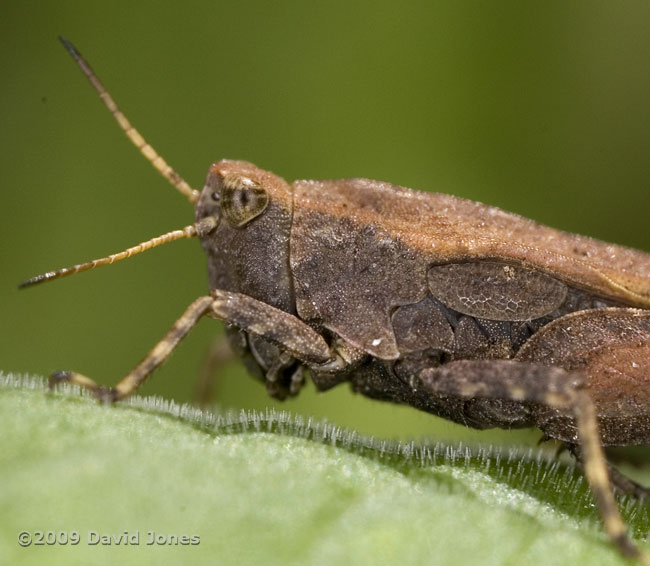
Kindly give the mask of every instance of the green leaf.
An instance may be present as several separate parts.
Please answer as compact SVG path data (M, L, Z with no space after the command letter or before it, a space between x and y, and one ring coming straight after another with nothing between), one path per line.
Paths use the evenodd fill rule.
M120 405L102 406L71 388L48 394L40 379L0 375L0 479L0 555L7 564L191 563L196 564L369 564L528 564L627 564L605 537L581 473L569 464L546 459L541 452L426 444L382 443L325 423L315 424L279 412L218 416L157 399L135 397ZM20 532L48 532L79 533L80 543L20 547L17 537ZM650 524L646 510L631 500L621 503L630 526L637 534L645 532ZM93 533L118 536L126 531L133 544L89 545ZM198 535L200 544L158 544L172 535ZM151 531L162 538L150 546Z

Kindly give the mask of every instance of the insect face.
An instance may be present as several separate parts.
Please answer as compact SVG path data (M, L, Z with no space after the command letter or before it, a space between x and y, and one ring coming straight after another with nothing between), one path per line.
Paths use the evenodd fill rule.
M282 179L247 162L223 160L211 166L196 206L195 217L198 222L213 215L220 219L219 226L213 231L202 236L201 241L208 258L209 287L247 293L258 300L264 298L273 306L289 313L295 311L289 271L289 244L292 209L292 196L288 184Z

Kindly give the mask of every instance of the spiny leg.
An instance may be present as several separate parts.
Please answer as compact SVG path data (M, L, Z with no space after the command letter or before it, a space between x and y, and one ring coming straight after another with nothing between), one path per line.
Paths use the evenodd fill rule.
M645 564L650 564L650 557L638 549L627 536L625 526L616 504L609 479L607 465L600 440L595 407L587 392L583 389L584 384L580 376L552 366L508 360L464 360L449 363L435 368L424 369L418 375L421 385L436 395L454 396L467 399L483 398L508 400L530 403L535 403L562 410L570 410L575 417L585 475L594 495L607 534L624 555L642 560Z
M174 324L161 341L157 343L145 358L114 387L108 388L99 385L91 379L79 373L66 371L53 373L49 379L50 388L61 382L68 382L91 390L98 399L104 402L113 402L124 398L132 393L145 381L147 377L165 361L180 342L196 324L201 317L208 311L213 302L212 297L206 296L194 301Z

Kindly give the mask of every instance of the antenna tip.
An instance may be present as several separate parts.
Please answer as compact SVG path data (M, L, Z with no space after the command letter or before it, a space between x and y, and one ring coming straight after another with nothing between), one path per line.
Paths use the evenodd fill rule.
M22 282L18 284L18 289L24 289L45 281L53 277L54 272L49 272L31 278Z
M80 58L80 54L79 53L74 46L68 39L61 35L59 35L58 38L63 45L70 54L76 59Z

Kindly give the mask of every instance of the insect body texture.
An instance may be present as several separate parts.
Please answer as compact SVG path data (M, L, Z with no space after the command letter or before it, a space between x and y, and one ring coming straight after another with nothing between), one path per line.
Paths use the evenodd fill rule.
M359 394L416 408L477 429L539 427L547 437L563 441L582 464L610 537L625 554L647 559L627 537L612 494L612 482L623 491L644 495L646 490L616 473L610 477L602 445L646 445L650 439L650 254L557 230L499 209L444 194L425 193L368 179L288 182L247 162L223 160L211 165L202 191L191 189L151 148L125 118L80 54L64 39L64 43L131 140L168 180L196 206L194 223L114 255L32 278L23 287L117 261L171 240L198 237L208 258L209 293L196 299L145 359L115 386L107 388L76 372L53 373L51 384L66 380L90 389L102 401L115 401L130 395L164 360L204 315L225 322L232 349L275 398L297 395L308 372L317 388L324 391L347 380Z

